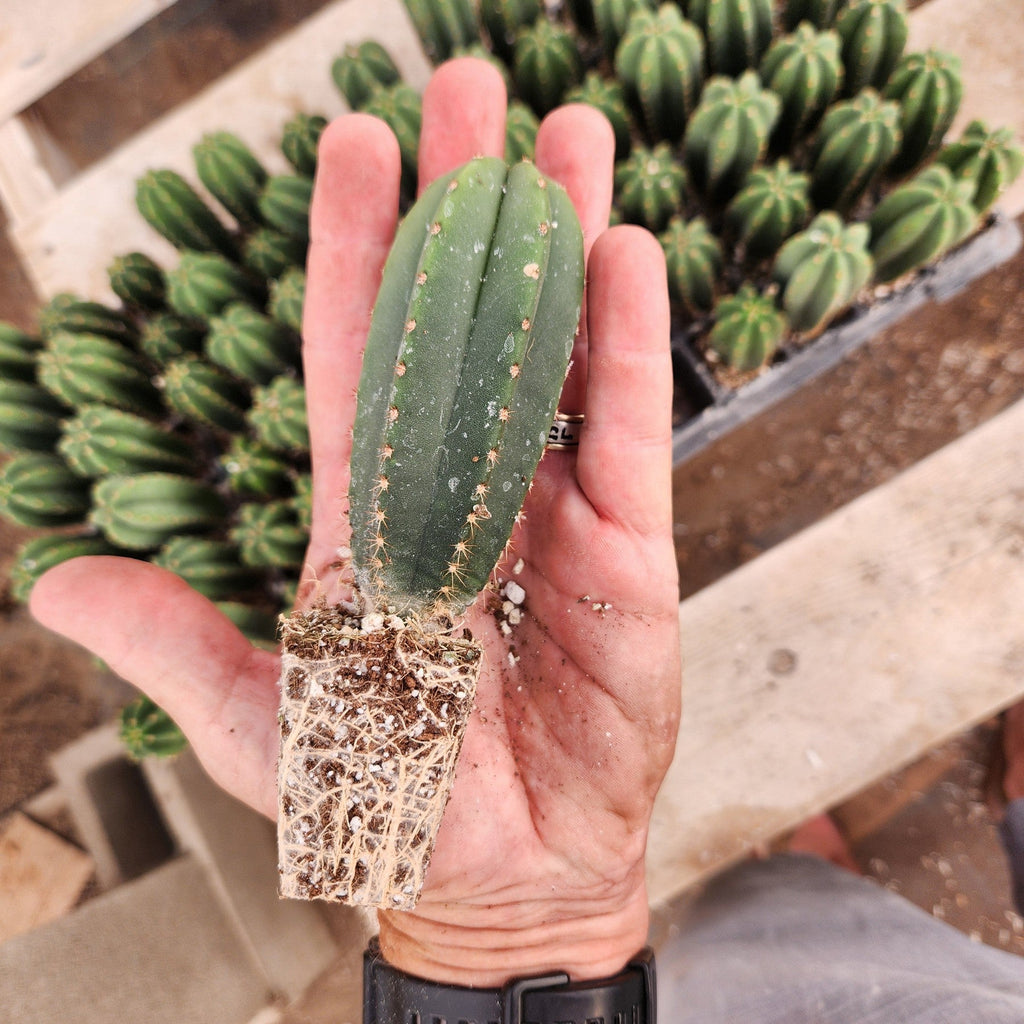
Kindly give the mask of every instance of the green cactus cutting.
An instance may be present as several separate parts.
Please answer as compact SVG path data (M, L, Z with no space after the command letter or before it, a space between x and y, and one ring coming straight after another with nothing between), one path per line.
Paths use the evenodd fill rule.
M205 330L192 321L187 320L174 313L167 312L153 315L146 320L142 329L138 347L145 356L158 366L162 366L186 354L201 352Z
M833 105L825 115L818 129L811 156L811 200L818 210L832 209L842 213L851 209L872 183L885 169L897 151L901 141L899 104L884 100L874 89L865 89L853 99Z
M276 377L289 371L296 372L300 369L300 354L298 338L293 331L245 303L233 303L211 320L205 343L205 354L209 360L253 385L267 384Z
M756 68L772 40L773 7L772 0L688 0L686 5L687 17L701 29L706 40L708 62L711 73L718 75L738 76L748 69Z
M575 37L567 29L545 18L540 18L530 27L521 31L516 39L513 62L513 77L519 97L541 116L558 106L567 91L581 80L583 72L582 61Z
M12 453L26 451L50 451L61 435L61 421L70 414L68 407L43 388L32 382L15 378L0 377L0 452Z
M760 294L753 284L746 281L734 295L724 296L716 304L714 311L715 322L708 336L708 345L726 365L740 372L754 371L767 364L774 354L785 335L787 319L778 311L771 296Z
M193 148L192 153L197 175L201 182L242 227L249 228L261 223L259 199L269 174L249 147L234 133L223 131L206 133Z
M588 72L580 84L570 89L564 96L564 103L582 103L593 107L601 112L608 120L612 127L616 139L615 152L616 161L628 156L632 143L632 120L627 103L625 90L619 80L602 77L600 73L592 70ZM506 149L506 159L513 162L509 157Z
M65 293L55 297L40 308L37 318L40 333L45 340L59 333L87 334L109 339L130 348L134 346L137 340L138 332L135 324L130 317L120 310L114 309L102 303L84 299Z
M85 405L78 409L76 415L63 423L62 436L56 448L72 469L83 476L129 475L149 471L163 471L189 474L198 471L198 454L185 439L142 417L100 405Z
M136 206L147 223L177 248L206 252L216 252L231 258L236 254L236 242L230 231L185 179L178 172L168 169L150 170L136 181Z
M763 84L781 99L780 114L771 138L772 148L779 152L788 152L796 142L813 131L826 109L838 95L843 76L843 67L839 50L839 36L833 31L817 31L809 23L802 23L790 34L775 40L761 61L759 72Z
M168 407L192 422L217 430L233 433L245 429L245 417L252 400L250 392L244 383L223 369L196 355L185 355L167 364L163 374L164 397Z
M246 419L257 440L274 451L301 454L309 451L309 441L305 389L301 382L290 376L280 376L266 385L254 389L252 395L252 406L247 415Z
M543 0L480 0L480 17L494 52L506 62L510 61L513 55L516 36L520 30L531 25L542 15L544 8Z
M841 40L841 52L845 71L844 94L851 97L867 87L883 90L903 53L909 34L905 0L853 0L837 19L835 25Z
M643 225L655 233L663 229L673 215L679 210L682 203L686 181L686 172L675 157L674 150L667 141L651 147L637 146L626 160L620 162L615 168L614 182L618 208L626 221Z
M305 273L303 269L296 267L286 271L279 277L271 282L267 310L273 319L297 332L301 332L302 322L302 313L305 295Z
M872 278L873 262L868 249L869 227L864 223L846 224L831 210L817 215L807 228L790 238L783 246L773 263L772 276L779 287L781 304L791 328L798 333L813 333L822 329L828 321L851 304L860 290Z
M971 202L974 190L971 182L957 180L946 166L938 164L929 167L885 197L873 212L868 223L871 231L870 250L875 263L875 279L882 282L890 281L937 258L967 237L977 223L978 214Z
M819 30L831 28L842 11L850 0L785 0L781 14L782 24L786 32L793 32L801 22L807 22Z
M57 455L41 452L29 452L14 456L0 468L0 515L18 525L31 528L54 528L83 522L90 508L89 482L78 475Z
M148 757L172 757L182 752L189 744L184 734L171 718L149 698L143 695L137 698L123 708L119 720L118 730L120 739L131 760L140 761Z
M308 530L302 527L293 500L283 499L260 503L245 503L239 509L230 534L233 544L237 545L242 562L248 567L270 569L296 569L301 567L309 539Z
M284 233L272 228L264 226L256 229L248 234L242 244L241 263L245 268L262 277L271 280L278 278L290 268L304 266L308 247L306 241Z
M712 204L725 203L739 190L747 174L762 158L780 109L780 100L775 94L762 88L756 71L746 71L737 79L716 76L707 82L699 104L688 124L683 142L683 160L693 189Z
M756 261L772 257L787 238L805 225L810 212L809 179L806 174L792 169L788 160L783 159L773 165L754 169L748 175L743 187L726 208L725 221L729 234L741 243L748 259Z
M456 49L469 45L479 40L479 29L472 0L403 0L405 6L427 54L434 63L439 63L450 58Z
M49 338L46 347L38 356L38 377L40 383L66 405L76 407L86 404L97 403L145 415L159 412L161 407L159 394L151 379L150 370L141 356L118 343L97 335L58 331Z
M149 551L157 549L177 535L203 532L220 528L226 521L228 509L224 500L213 487L200 481L169 473L145 473L128 477L114 476L100 479L92 488L92 507L88 518L112 544L134 551Z
M419 139L422 120L422 100L419 93L406 83L401 82L380 89L365 103L364 112L385 121L394 133L399 145L402 169L401 188L406 198L416 195L418 171L418 155Z
M200 537L176 536L167 541L151 559L153 563L175 573L197 591L214 601L225 600L251 589L260 577L252 568L242 564L239 548L231 541Z
M298 112L284 125L280 146L281 151L288 162L298 174L312 178L316 170L318 144L323 131L327 125L327 120L323 115Z
M724 254L721 241L711 231L705 219L699 216L687 222L680 216L674 216L659 237L665 256L670 295L694 315L711 312L724 266Z
M25 331L11 323L0 321L0 377L31 382L36 381L36 363L38 355L43 347L42 339Z
M633 105L639 112L649 138L677 142L683 137L688 118L697 105L703 82L704 42L697 28L683 18L678 8L670 4L662 4L655 13L639 6L631 15L624 35L615 53L615 70Z
M1024 168L1024 151L1015 143L1012 131L1007 128L990 129L982 120L972 120L959 139L943 148L936 157L936 162L948 167L958 179L970 181L974 188L972 202L979 213L986 211L1019 176Z
M184 318L199 321L207 321L221 313L224 308L235 302L245 302L260 306L265 298L265 286L256 276L219 254L188 251L182 254L178 264L167 275L169 308Z
M164 271L153 259L141 252L132 252L115 257L107 269L108 277L112 290L128 309L136 310L142 313L150 313L162 310L165 306L166 286Z
M92 534L70 536L62 533L48 533L29 539L16 551L10 574L11 595L16 602L27 603L32 589L39 578L51 568L73 558L97 555L123 555L127 553L113 546L103 537Z
M231 490L237 494L258 497L270 497L286 495L291 490L293 473L291 462L279 452L275 451L244 435L234 435L229 446L218 461L226 476Z
M511 163L524 159L532 159L535 152L536 139L539 126L539 120L530 107L518 100L509 102L506 119L505 160Z
M911 53L903 57L893 73L883 93L886 99L898 102L901 110L902 142L889 167L889 171L898 176L911 172L938 150L959 109L963 91L960 58L952 54L933 49L923 53Z
M380 88L394 85L401 80L400 71L387 50L376 40L366 40L359 43L349 43L331 65L331 76L336 86L352 110L362 110L368 101ZM298 167L301 173L312 173Z

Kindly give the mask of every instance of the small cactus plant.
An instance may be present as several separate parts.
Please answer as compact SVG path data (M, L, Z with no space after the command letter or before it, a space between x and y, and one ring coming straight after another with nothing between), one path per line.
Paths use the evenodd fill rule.
M614 58L622 38L626 32L630 18L638 10L653 11L657 6L657 0L592 0L592 6L589 12L581 11L584 18L589 14L594 24L595 29L601 40L604 53L610 58ZM585 5L581 3L576 6L582 9Z
M268 177L267 171L244 142L235 134L223 130L204 135L192 150L197 175L204 186L241 225L250 227L261 223L259 199Z
M416 194L418 167L418 148L422 117L422 100L418 93L406 83L399 82L391 86L381 88L372 95L363 108L364 112L380 118L386 122L396 137L400 148L402 169L402 191L407 198Z
M312 178L317 167L317 150L320 137L327 124L327 119L322 115L299 112L286 123L283 130L280 146L282 153L297 174Z
M516 37L519 31L532 25L542 14L544 10L543 0L480 0L480 18L489 38L493 52L506 62L510 62L513 57Z
M714 311L715 322L708 336L708 345L726 365L739 372L748 372L756 370L767 364L778 348L785 334L787 319L778 311L771 296L760 294L754 285L747 281L734 295L726 296L717 301Z
M742 244L746 258L754 261L771 258L787 238L804 226L810 212L809 179L806 174L792 169L788 160L780 160L774 165L753 169L741 189L726 208L725 219L728 232Z
M141 252L131 252L116 257L108 268L108 277L112 290L127 308L144 313L157 312L165 308L166 284L164 272L152 258Z
M841 51L845 71L844 94L852 97L867 87L882 91L903 54L909 32L905 0L853 0L837 19L835 25L841 40Z
M675 215L659 238L665 253L668 282L671 295L695 316L712 311L725 262L722 243L711 231L703 217L696 217L688 222Z
M83 522L89 510L89 482L78 475L57 455L41 452L29 452L12 457L0 470L0 514L18 525L31 528L53 528Z
M536 138L539 127L539 120L530 107L518 100L514 100L509 103L506 120L505 158L510 164L525 159L532 159L535 151Z
M298 372L300 365L299 340L291 330L245 303L233 303L210 321L210 328L205 341L205 351L207 359L253 385L262 385L289 371Z
M304 453L309 451L309 438L306 412L305 389L301 382L289 376L279 376L266 385L254 389L252 395L252 406L247 415L247 421L257 440L272 450L281 452Z
M136 183L136 205L143 218L160 234L179 249L219 253L230 258L236 254L236 242L229 230L181 174L169 169L147 171Z
M520 98L530 105L538 115L543 116L559 104L567 91L581 80L583 71L582 60L574 36L564 28L542 16L532 26L521 31L517 37L514 52L513 76Z
M146 696L140 696L123 708L119 718L118 732L122 743L131 759L140 761L148 757L172 757L186 749L188 744L185 735L167 714Z
M191 251L183 253L177 265L167 273L168 291L167 298L170 309L184 318L200 322L208 321L219 314L230 304L240 302L260 305L264 298L264 286L255 276L235 263L218 254Z
M392 57L380 43L374 40L366 40L357 44L348 44L331 65L331 77L352 110L360 111L380 88L393 85L401 81L401 75ZM301 173L311 173L300 168Z
M93 534L69 535L63 532L38 535L25 542L16 552L10 574L11 595L15 601L26 603L37 580L50 568L76 557L96 555L126 555L124 551L109 543L104 537Z
M1012 132L1005 128L990 129L981 120L974 120L967 127L960 138L943 148L936 157L937 162L949 168L958 179L970 181L974 188L972 203L979 213L986 211L1010 184L1014 182L1024 169L1024 151L1014 141Z
M604 78L595 70L587 73L580 84L570 89L564 96L564 103L581 103L589 105L600 111L608 120L612 127L616 141L615 152L616 160L622 160L629 154L632 144L633 123L627 103L625 89L619 80ZM506 159L510 158L506 150Z
M297 267L286 270L280 277L271 282L267 308L269 314L273 319L298 333L301 329L303 308L305 295L305 273L303 269Z
M449 59L457 49L470 45L479 39L479 30L472 0L404 0L405 6L429 57L436 63Z
M643 225L653 232L659 232L681 206L687 174L676 159L670 143L662 142L651 148L644 146L635 147L629 158L619 163L615 170L615 187L619 209L625 220Z
M171 362L165 367L163 375L164 397L169 408L192 421L212 429L229 433L235 433L244 429L246 413L251 403L251 393L243 383L223 369L198 356L187 354Z
M281 499L260 503L246 503L239 508L235 524L231 531L231 539L238 547L240 557L244 565L256 568L297 569L301 566L309 540L308 531L300 524L297 510L293 501Z
M294 174L280 174L268 178L257 200L258 211L264 223L286 235L307 244L309 240L309 210L312 193L312 179L304 175Z
M687 0L687 16L702 29L707 42L707 54L710 71L715 75L738 76L748 69L756 68L772 40L773 9L772 0Z
M232 437L228 448L220 458L219 463L227 478L231 490L238 494L259 497L270 497L285 495L291 487L293 472L290 461L279 452L275 452L244 434L239 434Z
M193 322L171 312L156 314L147 319L141 333L138 346L141 353L158 366L162 366L188 353L200 353L205 331Z
M0 377L0 452L13 453L24 451L50 451L61 435L61 421L70 414L67 406L37 384L15 378Z
M840 14L850 0L785 0L781 15L782 23L786 32L793 32L801 22L806 22L820 30L832 27Z
M239 550L231 541L202 537L179 536L169 539L152 558L153 563L172 571L200 593L214 601L236 597L251 589L259 578L258 573L242 563Z
M115 341L129 348L133 346L137 338L137 328L134 322L122 312L111 308L102 303L81 299L68 293L57 296L39 310L38 319L39 331L45 340L59 333L87 334Z
M42 339L30 334L11 324L0 322L0 376L6 379L32 382L36 381L36 362L43 343Z

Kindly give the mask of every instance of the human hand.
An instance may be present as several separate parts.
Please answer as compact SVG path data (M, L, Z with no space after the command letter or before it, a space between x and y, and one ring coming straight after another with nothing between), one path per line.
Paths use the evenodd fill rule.
M452 793L417 909L379 913L381 951L392 964L415 975L462 984L497 985L512 977L561 969L580 979L611 975L645 943L648 916L643 861L651 805L674 748L680 687L676 564L671 540L669 319L662 252L652 236L632 226L606 230L611 192L613 140L609 125L590 107L566 107L546 118L537 142L537 166L566 187L580 215L589 256L584 320L559 408L587 415L578 451L550 451L542 461L500 578L513 579L526 591L522 620L505 636L485 594L467 614L466 624L485 648L485 662ZM88 558L62 564L43 576L32 595L31 610L42 623L87 646L166 709L184 731L211 776L227 790L269 816L276 814L277 655L253 648L211 604L170 573L142 561ZM304 362L313 464L313 523L300 603L346 596L348 527L345 511L355 388L374 295L397 221L399 160L396 142L381 121L351 114L332 124L322 139L313 210L304 329ZM425 94L419 180L425 183L478 154L501 155L504 137L505 85L485 61L459 60L438 69Z

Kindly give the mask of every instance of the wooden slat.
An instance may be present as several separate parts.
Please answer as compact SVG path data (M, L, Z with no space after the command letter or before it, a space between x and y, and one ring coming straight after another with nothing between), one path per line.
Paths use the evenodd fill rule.
M156 166L175 168L196 182L190 149L207 130L230 129L243 138L274 172L288 169L278 150L282 127L299 110L332 117L344 111L345 104L330 78L330 65L348 41L382 37L406 80L421 89L429 76L429 67L401 0L340 0L326 7L142 133L68 184L54 200L11 225L11 235L40 294L45 297L68 289L96 298L111 298L104 270L113 256L138 248L170 267L178 258L135 211L134 182L147 169Z
M9 222L14 223L47 206L58 195L58 186L43 158L43 154L26 121L19 116L0 124L0 153L4 154L0 162L0 201Z
M91 60L176 1L173 0L45 0L4 0L0 31L0 123L23 110Z
M1024 695L1024 485L1024 402L1017 405L880 487L685 601L680 608L684 670L684 713L676 756L657 804L649 851L649 879L652 901L660 903L766 841L919 757L924 752Z

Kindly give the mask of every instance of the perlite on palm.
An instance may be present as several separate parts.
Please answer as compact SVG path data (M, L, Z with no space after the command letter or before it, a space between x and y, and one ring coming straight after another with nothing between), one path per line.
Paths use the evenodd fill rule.
M416 904L448 796L483 657L481 647L453 624L486 585L508 542L544 446L566 371L580 312L583 281L582 231L566 193L525 161L510 168L497 158L478 158L434 183L406 216L387 262L367 343L357 402L349 499L356 595L352 609L320 607L290 616L283 625L279 846L282 895L304 898L326 898L360 905L407 908Z

